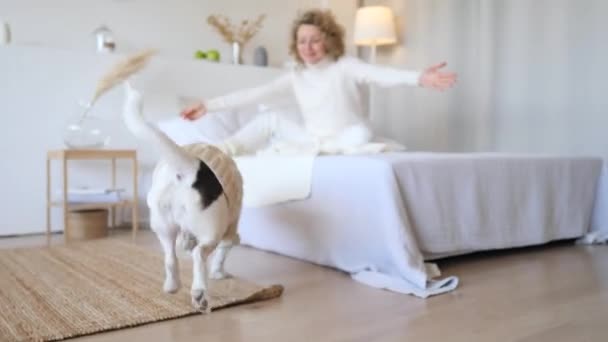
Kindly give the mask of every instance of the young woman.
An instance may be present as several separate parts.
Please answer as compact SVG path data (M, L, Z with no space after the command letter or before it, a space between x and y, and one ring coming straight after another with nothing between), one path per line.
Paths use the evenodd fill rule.
M278 138L285 143L308 147L324 152L330 153L356 147L371 142L374 136L364 115L364 107L358 90L359 84L374 84L385 87L404 85L420 86L438 90L444 90L452 86L456 79L456 74L440 71L446 64L442 63L428 68L422 72L383 67L367 64L355 58L344 56L344 31L329 11L310 10L298 17L293 24L291 32L290 54L294 56L298 64L295 68L272 82L262 86L237 92L192 105L181 112L181 116L189 121L199 119L207 113L255 103L272 96L279 96L286 91L293 91L303 118L303 125L299 125L278 115L263 115L253 120L240 130L221 144L220 148L233 155L255 152L265 146L271 137Z

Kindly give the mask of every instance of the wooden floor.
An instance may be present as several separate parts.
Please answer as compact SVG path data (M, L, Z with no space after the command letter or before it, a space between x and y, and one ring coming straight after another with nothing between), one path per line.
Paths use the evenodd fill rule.
M264 284L279 283L285 286L283 297L277 300L224 309L207 315L194 316L79 338L78 341L114 341L383 341L608 341L608 246L576 246L570 243L453 258L439 262L444 274L460 276L461 286L454 292L424 300L413 297L370 288L353 281L343 273L285 257L244 247L237 248L229 258L226 268L232 273ZM44 244L44 237L0 238L0 248ZM148 230L138 235L136 243L158 249L158 243ZM129 233L115 232L110 238L129 239ZM62 236L55 236L53 243L62 243Z

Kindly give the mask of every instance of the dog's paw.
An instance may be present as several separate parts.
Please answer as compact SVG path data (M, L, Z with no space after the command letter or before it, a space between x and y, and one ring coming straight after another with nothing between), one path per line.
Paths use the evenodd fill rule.
M192 304L195 309L201 312L208 313L209 311L208 301L206 297L206 292L203 290L192 290L191 293Z
M179 279L166 278L163 287L163 291L166 293L173 294L177 292L181 286Z
M210 273L210 278L214 280L219 280L228 278L232 278L233 276L223 270L216 270L211 272Z

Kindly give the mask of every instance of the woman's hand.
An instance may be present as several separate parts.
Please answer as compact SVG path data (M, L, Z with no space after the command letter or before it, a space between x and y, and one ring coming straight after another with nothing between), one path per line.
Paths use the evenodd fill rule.
M194 104L187 107L181 111L180 116L184 119L192 121L196 120L203 116L207 113L207 109L203 102L199 102Z
M446 62L442 62L442 63L432 66L426 69L422 74L419 81L419 84L424 87L427 87L442 91L447 89L453 86L456 81L456 73L450 72L443 72L438 70L448 65Z

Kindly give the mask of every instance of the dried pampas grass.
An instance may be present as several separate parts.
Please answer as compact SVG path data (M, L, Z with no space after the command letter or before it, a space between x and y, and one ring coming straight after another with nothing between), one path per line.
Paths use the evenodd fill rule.
M212 15L208 16L207 21L209 25L216 29L216 30L227 43L237 42L244 45L246 43L262 28L266 15L262 13L255 21L243 20L240 25L235 25L228 17L221 15Z
M82 123L88 113L99 98L108 91L127 79L131 76L144 68L148 63L152 56L156 54L157 51L153 49L147 49L131 55L116 64L99 80L92 99L87 105L80 118L78 123Z
M115 66L99 80L93 97L91 102L91 106L105 93L120 83L128 79L132 75L143 69L148 63L151 57L156 54L156 50L149 49L134 54L130 56L114 65Z

